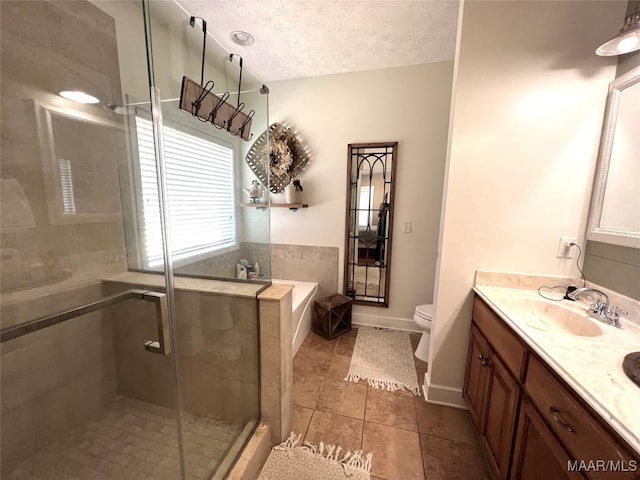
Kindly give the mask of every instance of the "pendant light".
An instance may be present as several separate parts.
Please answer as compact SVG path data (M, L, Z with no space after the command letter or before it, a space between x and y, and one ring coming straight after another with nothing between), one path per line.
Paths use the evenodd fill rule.
M617 35L599 47L595 52L601 56L612 56L624 54L635 51L640 50L640 1L638 1L630 14L625 17L624 26Z

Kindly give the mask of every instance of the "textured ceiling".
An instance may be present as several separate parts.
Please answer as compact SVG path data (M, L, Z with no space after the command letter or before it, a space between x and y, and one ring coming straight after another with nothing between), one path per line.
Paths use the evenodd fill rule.
M229 51L243 55L245 67L260 81L271 81L451 60L454 56L457 22L458 0L376 0L372 1L344 0L337 1L325 0L175 0L191 14L205 18L210 33ZM255 37L255 44L245 47L239 46L230 41L229 34L235 30L247 31Z

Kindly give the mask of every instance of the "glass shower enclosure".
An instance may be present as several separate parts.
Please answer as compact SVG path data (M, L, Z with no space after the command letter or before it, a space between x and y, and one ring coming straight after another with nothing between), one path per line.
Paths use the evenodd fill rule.
M250 126L255 139L268 127L268 96L260 86L244 81L238 102L239 64L209 36L204 56L202 23L172 1L2 1L0 34L2 134L0 243L1 251L1 478L224 479L260 418L258 294L270 283L269 207L250 205L247 191L255 178L243 160L252 144L191 114L179 105L182 78L214 80L211 92L236 107L242 101L245 112L255 111Z

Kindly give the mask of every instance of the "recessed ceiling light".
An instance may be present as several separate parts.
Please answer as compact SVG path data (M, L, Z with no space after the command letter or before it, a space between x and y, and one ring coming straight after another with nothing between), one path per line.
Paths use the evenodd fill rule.
M254 37L250 33L243 31L233 31L230 35L231 40L235 43L242 46L248 46L252 45L255 41Z
M86 104L94 104L99 103L99 99L93 96L88 94L81 91L63 91L59 92L59 95L65 98L79 103Z

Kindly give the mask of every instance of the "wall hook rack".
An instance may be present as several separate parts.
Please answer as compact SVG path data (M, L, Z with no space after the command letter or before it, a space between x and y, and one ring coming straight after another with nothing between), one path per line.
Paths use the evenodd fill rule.
M253 135L251 131L251 123L256 110L244 113L245 103L240 101L243 66L243 60L241 56L231 53L228 61L233 62L234 57L238 57L240 70L239 74L237 103L235 107L227 102L230 96L228 91L219 96L212 92L216 84L212 79L204 84L204 76L206 52L207 23L202 17L190 16L189 26L196 28L196 19L201 19L203 38L200 85L186 76L183 76L181 88L179 107L197 118L201 121L210 123L216 128L225 130L232 135L238 136L244 140L250 140Z

